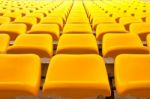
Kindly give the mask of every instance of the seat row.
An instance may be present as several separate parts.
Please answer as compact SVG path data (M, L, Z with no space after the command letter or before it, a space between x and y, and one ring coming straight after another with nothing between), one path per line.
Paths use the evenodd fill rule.
M4 17L8 17L6 18L5 19L8 20L6 22L14 21L16 18L17 22L18 20L22 22L24 19L26 23L33 23L31 22L30 22L32 20L31 19L34 20L35 20L34 18L37 18L36 19L38 23L39 21L47 16L48 17L60 17L58 19L60 18L65 22L72 5L72 1L67 2L63 1L60 2L55 3L57 4L52 5L48 5L46 6L41 4L40 6L42 7L39 7L37 3L36 7L33 6L28 8L29 7L21 8L17 7L5 8L2 7L0 10L0 16L4 18L3 19L5 18ZM31 20L29 21L27 21L27 19L25 19L21 18L25 16L26 17L34 17L28 20ZM20 5L23 7L24 7L24 5ZM57 23L57 19L56 21L55 18L54 19ZM47 1L48 3L51 1ZM3 22L4 21L0 22L3 23Z
M67 24L68 23L89 23L88 18L92 24L94 31L96 28L97 24L104 23L115 23L116 21L116 19L121 18L123 17L123 19L119 19L121 20L125 20L125 23L127 24L137 22L142 22L142 18L138 17L126 16L121 16L116 18L110 16L106 16L104 15L108 13L108 11L104 11L98 6L92 2L93 3L86 2L84 3L85 11L84 10L82 3L83 2L75 2L74 5L74 7L72 7L72 10L68 18ZM37 22L35 22L35 20L34 18L36 18L37 18L38 22L42 19L45 21L47 18L45 19L45 15L44 12L38 11L34 13L34 12L28 14L25 16L34 17L28 20L30 20L29 22L25 17L20 19L21 15L22 17L21 12L19 16L19 12L10 12L3 15L6 16L1 19L5 19L4 18L8 21L5 22L9 22L12 18L12 20L15 18L17 22L22 22L24 19L25 21L24 23L28 23L32 24ZM55 20L51 22L48 21L47 23L54 23L52 22L58 23L57 19L60 20L60 24L62 24L62 19L65 23L66 21L66 19L69 13L70 8L71 10L72 3L66 3L66 2L62 4L58 7L54 9L56 10L50 12L48 16L47 14L47 17L56 17L57 15L57 18L48 18L50 20ZM149 22L149 15L148 15L143 18L146 18L146 22ZM80 17L76 14L74 14L78 12L80 13L82 17ZM102 12L104 13L97 13L98 11ZM33 23L31 21L31 19L33 19L34 20ZM81 10L75 8L77 8L83 9ZM126 11L123 11L123 13L126 13ZM121 23L122 23L122 21L118 22ZM65 5L69 4L68 5L68 6ZM77 6L75 6L75 5L79 5ZM125 19L124 18L124 17L127 18ZM60 25L61 27L63 26L61 25ZM110 7L105 7L108 8ZM87 12L87 17L86 15ZM147 9L146 7L145 9ZM85 12L86 10L86 14ZM83 11L83 15L82 13ZM44 20L43 18L44 16ZM91 18L92 16L92 20ZM2 22L3 24L3 21Z
M11 17L5 16L0 16L0 24L9 23L24 23L32 25L34 24L41 23L54 23L54 22L62 27L62 25L65 23L61 22L64 20L60 18L62 17L56 16L56 18L53 16L52 15L47 17L44 17L40 19L42 21L38 22L37 20L39 19L33 15L34 16L27 16L21 17L17 17L16 20L15 20L11 22ZM120 24L127 25L133 23L140 23L145 22L140 18L136 18L138 17L129 16L131 17L121 17L117 20L119 21L117 22L116 19L109 17L97 17L93 19L92 26L93 30L95 30L98 24L111 23L122 23ZM88 17L87 19L86 15L84 15L81 17L70 14L68 18L67 19L67 23L72 24L78 23L79 24L88 24L89 22ZM148 17L146 17L146 23L150 23L150 18Z
M15 40L17 36L24 34L50 34L53 38L54 41L58 41L61 34L60 26L61 27L63 27L63 24L56 24L51 21L51 24L44 22L40 24L34 24L32 27L31 24L25 23L23 24L19 22L17 22L14 24L4 24L0 25L0 33L9 34L11 38L12 42L13 41ZM103 36L108 33L129 33L138 35L141 39L143 41L147 40L146 39L147 34L149 34L150 32L150 23L132 23L129 27L129 32L126 28L127 25L120 24L116 23L112 23L108 24L109 23L103 23L105 24L100 24L97 26L96 33L96 37L97 41L102 41ZM90 24L79 24L75 23L77 24L66 24L63 29L62 34L94 34L90 26ZM32 28L29 30L27 30L27 28ZM54 19L55 19L58 21L56 18L51 18ZM143 28L140 28L141 27Z
M111 90L106 69L105 64L101 56L94 54L80 54L76 55L62 54L53 56L49 65L47 73L42 92L44 96L53 96L76 97L80 97L103 96L107 97L111 95ZM40 84L41 80L41 68L40 59L37 55L33 54L19 54L21 55L13 54L0 54L0 97L4 97L27 96L37 96L39 93ZM115 60L114 69L115 67L115 83L117 94L123 96L129 95L132 96L149 96L150 88L149 89L150 82L149 75L150 71L149 69L150 59L150 55L130 54L120 54Z
M141 0L140 2L139 0L135 1L98 1L94 0L96 1L89 1L84 3L85 6L87 10L89 15L91 15L90 17L91 21L94 17L99 17L103 16L107 17L109 16L115 18L115 19L121 17L130 16L134 16L139 18L143 18L148 16L150 15L149 2L144 2ZM98 13L99 11L99 15Z
M48 15L55 9L56 9L57 6L61 6L62 2L57 3L59 2L55 3L57 4L54 3L46 5L45 4L41 5L43 4L39 5L42 7L39 7L37 3L36 7L32 6L31 7L27 7L24 5L18 6L16 7L12 6L8 6L8 7L5 5L0 7L0 14L1 16L5 16L9 17L13 20L18 17L25 16L34 16L38 18L41 18Z
M0 46L1 53L16 53L14 54L33 53L40 55L38 56L50 58L53 54L53 41L51 36L47 34L23 34L17 37L13 44L14 45L9 46L9 42L10 38L7 34L0 34L1 45ZM124 34L114 33L108 33L110 34L105 34L102 43L102 53L104 57L111 57L115 58L117 55L125 53L140 54L149 54L150 39L150 35L147 36L147 47L142 45L144 44L142 42L140 39L137 35L128 33ZM95 35L89 34L63 34L60 38L58 42L57 51L56 49L56 54L99 54L99 52L98 45L94 36Z

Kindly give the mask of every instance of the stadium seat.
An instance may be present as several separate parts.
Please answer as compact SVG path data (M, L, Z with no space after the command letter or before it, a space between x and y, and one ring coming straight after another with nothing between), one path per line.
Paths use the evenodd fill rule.
M144 97L148 97L150 92L150 80L149 75L150 71L149 67L150 63L150 56L149 54L145 55L135 54L123 54L118 56L117 56L115 60L115 83L117 94L121 96L134 96L139 97L137 96Z
M0 16L0 25L3 24L7 24L11 22L11 19L8 17Z
M112 23L116 23L116 20L114 18L108 17L97 17L93 19L92 27L95 31L96 29L98 24L103 24L108 23L106 24L110 23L108 24Z
M99 54L98 47L96 40L94 36L95 35L89 34L63 34L60 38L58 42L57 50L56 51L57 54Z
M119 19L119 23L124 25L125 26L128 31L129 29L129 27L131 23L142 23L143 22L141 18L133 17L122 17L120 18Z
M136 34L140 36L138 37L140 37L142 41L146 41L146 37L148 33L149 35L150 31L150 23L134 23L130 25L130 32Z
M102 11L103 12L100 11L96 12L98 11L93 11L92 13L91 11L89 18L91 23L93 23L94 19L96 23L96 20L100 20L98 19L96 18L98 18L106 20L103 18L108 18L110 16L108 15ZM109 20L109 22L110 22L110 21ZM94 28L93 27L93 29L94 29Z
M48 58L52 56L53 54L53 44L52 37L50 35L46 34L23 34L19 36L18 36L14 42L14 44L12 46L8 47L7 52L7 53L16 54L29 54L33 53L38 55L42 58L46 57Z
M32 25L37 24L37 19L34 17L19 17L18 19L17 17L13 23L18 23L16 24L21 23L26 24L27 28L27 30L30 30L32 26Z
M149 52L148 48L144 46L143 46L142 42L138 36L139 35L127 33L128 34L121 34L115 33L117 34L111 33L109 34L105 34L102 41L103 42L102 47L102 53L104 57L110 57L115 58L117 55L122 54L148 54Z
M97 41L102 41L103 36L107 33L127 33L128 32L122 24L99 24L96 29L96 37Z
M30 31L28 31L28 34L50 34L56 42L57 39L58 40L60 34L59 31L59 26L56 24L35 24L37 25L33 25Z
M150 34L148 34L146 38L148 48L149 46L150 48Z
M48 15L46 16L49 17L60 17L61 19L61 21L62 19L65 24L66 20L66 14L65 16L63 12L58 12L60 13L57 12L55 13L51 13Z
M37 96L39 92L40 86L41 68L40 59L37 55L29 54L22 54L18 55L14 54L0 54L0 89L0 97L3 99L7 97L10 98L10 97L21 96Z
M67 24L64 26L63 33L65 34L69 34L67 33L72 34L78 34L85 33L83 34L87 33L85 34L90 33L92 33L92 30L90 24Z
M67 22L67 24L89 24L89 21L87 17L81 17L83 16L77 17L70 17L72 16L68 17Z
M13 21L18 17L22 17L22 14L18 12L9 12L7 13L8 12L4 13L4 15L3 16L12 18L11 19L11 21Z
M146 13L142 11L142 9L139 10L134 13L134 16L139 18L143 18L147 17Z
M42 18L40 22L42 24L57 24L59 26L60 30L63 30L63 20L59 17L44 17L46 18Z
M11 97L6 99L39 98L82 98L86 97L89 99L101 98L101 96L106 99L125 98L116 93L114 78L114 61L117 56L121 54L136 54L141 55L150 54L150 4L149 0L0 0L0 54L18 55L35 54L40 57L42 68L42 73L41 78L42 82L40 85L40 90L37 97L24 97L24 94L16 94L19 96L15 97ZM96 58L91 59L92 55L103 58L106 64L107 72L100 70L96 71L95 65L100 68L102 60L99 66ZM54 69L56 68L59 70L53 71L53 66L51 69L51 59L55 61L55 57L60 56L58 63L54 64ZM104 81L108 73L109 76L109 83L106 84L106 82L100 84L96 84L100 81ZM50 76L57 80L55 81L49 80ZM87 67L89 62L92 66L91 68L84 68ZM87 61L83 61L82 55L86 58ZM47 72L47 68L48 69L52 70L52 77L51 72ZM4 99L6 98L1 98L2 90L0 93L0 99ZM75 58L71 59L70 57L78 57L77 60ZM104 72L104 78L100 76ZM11 95L16 96L15 91ZM61 64L62 68L56 66ZM8 91L8 96L12 92ZM63 58L68 56L68 59ZM94 79L94 84L91 79ZM51 84L47 86L48 82ZM29 87L22 87L27 89ZM62 61L66 62L65 65ZM99 81L95 80L96 79L100 79ZM71 64L77 64L77 66ZM47 73L48 77L45 77ZM110 82L110 88L108 88ZM107 89L105 86L103 85L107 85ZM110 95L110 89L112 94ZM16 67L13 69L16 70ZM99 71L99 75L97 75ZM19 92L23 93L22 91ZM6 91L5 94L6 97Z
M2 32L2 34L6 33L4 34L9 34L9 35L11 39L11 40L15 40L16 37L21 34L25 34L26 33L26 29L27 29L25 24L3 24L1 25L0 26L0 35Z
M5 9L7 8L3 9L0 9L0 16L3 16L5 12L6 13L10 13L12 11Z
M31 12L30 11L28 8L24 7L20 7L19 11L22 15L22 17L26 15L26 14Z
M147 23L150 23L150 17L147 17L146 20Z
M9 46L9 42L10 38L9 35L5 34L0 34L0 54L5 54L8 46Z
M94 54L76 55L62 54L58 54L60 55L55 55L52 59L50 64L49 65L48 71L46 77L46 78L43 89L43 95L48 96L56 96L75 97L80 97L99 96L99 95L106 96L110 96L111 93L109 83L105 66L103 59L98 55Z
M81 11L77 10L72 9L69 15L69 17L77 17L75 18L80 17L81 18L82 17L86 18L87 16L85 12L86 11L84 11L80 9L80 10ZM79 15L79 13L80 13L80 14Z
M43 15L45 14L41 13L36 12L38 13L34 12L36 13L32 12L34 13L29 13L25 16L32 17L33 17L37 18L37 22L41 22L39 21L45 16Z

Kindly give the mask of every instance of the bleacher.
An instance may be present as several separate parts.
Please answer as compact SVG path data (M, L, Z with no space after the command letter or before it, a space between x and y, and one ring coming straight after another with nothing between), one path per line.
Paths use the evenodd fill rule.
M0 0L0 99L149 99L150 95L150 2L142 0Z

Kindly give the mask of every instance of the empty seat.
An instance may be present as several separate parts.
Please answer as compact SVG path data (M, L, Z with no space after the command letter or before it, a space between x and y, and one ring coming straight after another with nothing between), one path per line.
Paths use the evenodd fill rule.
M67 24L64 26L63 33L69 33L73 34L80 33L92 33L92 30L90 24Z
M150 17L147 17L146 20L147 23L150 23Z
M21 17L23 15L19 12L7 12L2 16L10 17L12 22L13 21L18 17Z
M0 97L6 97L23 96L37 96L39 92L40 87L41 69L40 59L37 55L29 54L23 54L19 55L11 54L1 54L0 57L0 79Z
M147 34L149 34L150 32L150 23L134 23L130 25L130 32L135 34L139 35L139 36L143 42L144 40L145 42Z
M146 38L148 48L149 46L150 48L150 34L148 34Z
M26 32L26 25L24 24L3 24L1 25L0 26L0 33L5 34L3 33L8 34L9 34L9 35L12 41L13 40L17 37L17 36L21 34L25 34Z
M0 24L6 24L11 22L11 19L8 17L0 16Z
M61 21L62 19L65 24L66 20L66 15L64 13L60 12L59 13L57 12L52 12L54 13L50 13L50 14L46 16L49 17L60 17L61 19Z
M87 17L81 17L83 16L77 17L70 17L72 16L68 17L67 22L67 24L89 24L89 21Z
M119 19L119 23L123 24L126 28L128 31L129 29L129 25L132 23L142 23L143 22L141 18L133 17L122 17Z
M63 20L59 17L44 17L46 18L42 18L40 22L42 24L57 24L59 27L61 31L63 28Z
M6 53L7 47L9 46L9 42L10 38L9 35L5 34L0 34L0 54L2 54Z
M110 57L115 58L117 55L122 54L148 54L149 52L148 48L144 46L143 46L142 42L138 36L139 35L129 33L125 34L117 34L119 33L114 34L110 33L111 34L105 34L103 38L102 51L103 56L106 57Z
M48 58L52 56L53 54L53 44L52 37L50 35L46 34L23 34L19 36L18 36L14 42L14 44L12 46L8 47L7 52L7 53L20 54L25 54L30 53L28 54L32 53L36 54L43 58L44 57L48 57Z
M95 38L94 35L90 34L63 34L60 38L58 42L58 44L56 52L58 54L97 54L99 53L98 48L98 46Z
M69 13L69 17L87 17L86 13L81 11L79 11L71 10L70 15Z
M19 17L18 19L17 17L13 23L21 23L26 24L27 28L27 30L30 30L32 26L32 25L37 24L37 19L34 17Z
M142 9L137 10L139 11L134 12L134 15L135 17L144 18L147 16L146 11L146 9L144 13L142 10ZM141 10L141 11L140 12L140 10Z
M142 23L143 22L141 18L133 17L123 17L119 18L119 23L126 25L126 24L137 23Z
M3 9L0 9L0 14L1 16L5 14L6 13L10 13L12 11L5 9L7 8Z
M111 23L116 23L116 20L114 18L108 17L96 17L93 19L92 28L95 30L96 29L98 24L103 24L108 23L106 24Z
M53 38L54 40L58 40L60 34L59 31L59 26L56 24L35 24L37 25L33 25L30 31L27 32L30 34L50 34Z
M26 16L32 17L36 17L37 18L37 22L41 22L40 21L44 16L44 14L39 12L34 12L32 13L28 13Z
M145 55L135 54L123 54L118 56L117 56L115 60L115 82L117 94L123 96L139 96L141 97L146 96L144 97L149 96L150 90L150 77L149 79L150 71L149 67L150 65L150 56L149 54Z
M49 65L48 71L46 77L46 78L43 89L43 94L47 96L57 96L76 97L80 97L99 96L99 95L106 96L110 96L111 92L110 93L110 88L106 70L104 62L102 58L98 55L94 54L78 55L60 54L59 55L55 55L52 59L50 64Z
M89 19L91 23L92 23L94 19L98 20L96 19L99 18L104 17L101 19L105 18L108 18L110 16L104 12L99 11L101 12L97 11L99 12L95 11L93 12L92 10L92 13L90 13ZM95 20L95 22L96 22L96 21Z
M96 33L96 38L98 41L102 41L103 36L107 33L125 33L129 32L125 29L124 25L120 24L100 24L97 26Z

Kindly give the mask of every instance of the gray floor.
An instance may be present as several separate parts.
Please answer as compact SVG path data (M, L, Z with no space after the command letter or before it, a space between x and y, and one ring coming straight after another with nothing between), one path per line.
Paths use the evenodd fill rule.
M81 99L81 98L63 98L63 97L42 97L42 96L38 96L38 97L16 97L16 98L7 98L7 99ZM150 98L146 97L145 98L139 98L139 97L131 97L131 96L126 96L126 97L119 97L119 96L115 97L115 99L150 99ZM82 99L105 99L104 97L99 97L99 98L96 97L90 97L90 98L82 98ZM1 98L1 99L3 99ZM6 99L6 98L5 99Z
M49 97L44 97L44 96L42 96L41 92L40 92L40 95L36 97L23 97L23 96L22 97L13 97L13 98L7 98L7 99L105 99L104 97L99 97L99 98L96 97L89 97L89 98L65 98L65 97L51 97L50 95ZM150 99L150 97L132 97L132 96L117 96L117 95L115 95L115 99ZM0 98L0 99L4 99L4 98ZM5 99L6 99L6 98Z

